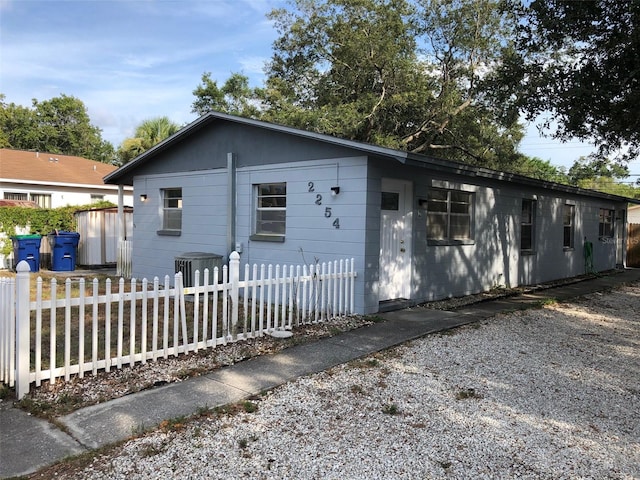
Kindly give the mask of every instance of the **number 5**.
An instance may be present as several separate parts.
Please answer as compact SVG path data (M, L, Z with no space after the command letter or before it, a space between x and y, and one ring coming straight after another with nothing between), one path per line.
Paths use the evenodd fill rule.
M327 218L331 217L331 207L326 207L325 210L324 216Z

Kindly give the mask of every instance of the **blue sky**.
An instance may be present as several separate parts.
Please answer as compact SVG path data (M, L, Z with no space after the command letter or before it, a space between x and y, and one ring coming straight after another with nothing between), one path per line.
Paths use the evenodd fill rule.
M5 94L6 101L30 107L32 97L42 101L63 94L79 98L87 107L92 123L102 129L103 138L118 146L145 119L166 115L174 122L184 124L196 119L191 112L193 93L205 71L222 84L233 71L248 75L252 86L262 85L264 62L270 58L272 43L278 34L264 15L274 8L286 6L286 0L0 0L0 92ZM555 165L569 167L579 156L588 154L592 149L577 142L562 144L539 137L534 124L520 146L523 152L550 161Z

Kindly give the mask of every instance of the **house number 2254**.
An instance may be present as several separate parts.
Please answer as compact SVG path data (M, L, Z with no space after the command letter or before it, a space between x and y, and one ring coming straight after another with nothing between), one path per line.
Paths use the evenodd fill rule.
M324 218L332 218L332 207L325 207L324 214ZM319 206L323 204L322 203L323 198L321 194L316 194L314 203ZM315 193L315 187L314 182L308 182L308 193ZM339 218L335 218L332 223L332 226L338 230L340 226Z

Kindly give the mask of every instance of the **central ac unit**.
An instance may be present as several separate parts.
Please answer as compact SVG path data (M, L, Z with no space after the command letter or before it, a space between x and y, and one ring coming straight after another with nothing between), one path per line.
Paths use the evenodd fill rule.
M175 273L181 272L183 277L183 287L192 287L195 283L195 272L200 271L200 285L205 283L204 273L205 269L209 269L209 278L206 283L211 283L213 276L213 271L215 267L222 268L222 256L216 254L200 252L188 252L175 257Z

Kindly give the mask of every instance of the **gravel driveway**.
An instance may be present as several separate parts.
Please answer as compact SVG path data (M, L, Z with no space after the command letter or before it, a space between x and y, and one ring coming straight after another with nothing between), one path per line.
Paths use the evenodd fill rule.
M165 429L129 442L95 458L88 467L60 469L56 478L134 479L165 478L204 479L406 479L444 478L640 479L640 285L608 293L590 295L574 302L500 316L446 334L432 335L391 350L284 385L230 414L209 414L187 423L169 422Z

